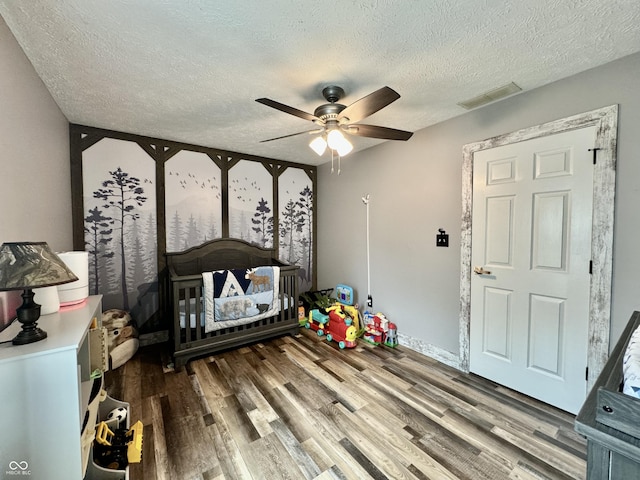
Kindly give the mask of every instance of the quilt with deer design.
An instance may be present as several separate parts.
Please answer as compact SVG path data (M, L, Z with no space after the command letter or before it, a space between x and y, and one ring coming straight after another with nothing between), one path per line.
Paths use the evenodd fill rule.
M272 316L279 312L279 266L261 266L256 268L244 269L222 270L202 273L205 323L205 331L209 332L219 329L219 322L225 322L225 326L237 325Z

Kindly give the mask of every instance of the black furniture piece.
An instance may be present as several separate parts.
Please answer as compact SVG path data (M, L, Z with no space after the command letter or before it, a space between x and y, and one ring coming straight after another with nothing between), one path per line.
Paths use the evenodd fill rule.
M630 337L640 323L640 312L635 311L632 316L580 411L575 422L575 430L585 436L588 444L587 473L587 480L628 480L640 478L640 399L622 393L623 375L623 357Z
M179 369L192 358L261 341L267 338L289 334L294 335L300 330L297 312L298 294L298 266L285 264L279 260L275 249L265 249L248 243L239 239L226 238L213 240L181 252L166 254L170 280L170 297L169 314L172 318L171 335L175 368ZM280 266L279 313L273 316L242 325L206 332L201 320L203 287L202 272L245 268L253 268L260 266Z

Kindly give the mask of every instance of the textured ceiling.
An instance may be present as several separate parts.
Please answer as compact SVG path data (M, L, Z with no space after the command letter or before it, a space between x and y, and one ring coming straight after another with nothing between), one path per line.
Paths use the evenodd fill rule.
M385 85L398 91L402 98L362 122L413 131L467 112L456 103L513 81L526 91L613 60L640 50L640 2L634 0L349 0L296 1L286 0L221 1L197 0L0 0L1 14L69 122L303 163L320 164L329 159L316 156L307 146L310 137L304 135L262 144L261 140L313 128L309 122L254 102L255 98L266 97L311 113L324 101L320 92L325 85L338 84L347 92L341 103L347 105ZM361 150L381 141L353 136L354 149Z

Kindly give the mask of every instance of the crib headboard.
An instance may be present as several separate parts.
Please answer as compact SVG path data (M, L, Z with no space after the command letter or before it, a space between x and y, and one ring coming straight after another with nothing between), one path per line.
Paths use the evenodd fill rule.
M274 249L262 248L240 239L225 238L223 239L215 239L181 252L166 253L168 269L172 277L179 276L199 275L203 272L217 270L248 268L259 266L288 266L279 260Z

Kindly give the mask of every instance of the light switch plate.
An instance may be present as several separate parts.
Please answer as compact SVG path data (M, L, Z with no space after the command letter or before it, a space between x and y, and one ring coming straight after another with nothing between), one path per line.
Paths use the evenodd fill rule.
M449 235L447 234L437 234L436 239L436 246L441 247L448 247L449 245Z

